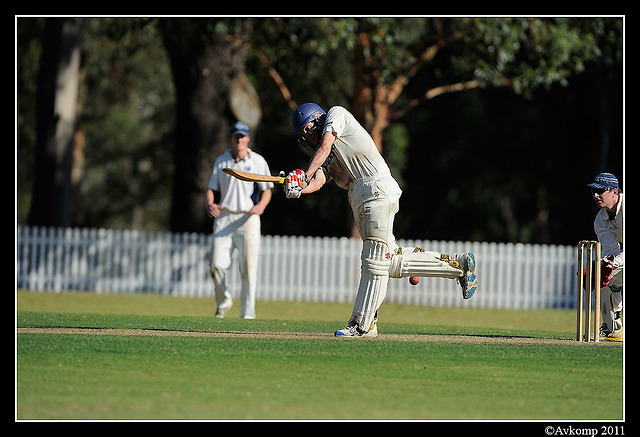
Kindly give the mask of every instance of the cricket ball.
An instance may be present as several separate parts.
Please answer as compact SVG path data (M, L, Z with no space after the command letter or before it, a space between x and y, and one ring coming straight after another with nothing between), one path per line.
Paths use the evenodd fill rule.
M420 279L418 276L413 276L409 277L409 283L412 285L417 285L419 283Z

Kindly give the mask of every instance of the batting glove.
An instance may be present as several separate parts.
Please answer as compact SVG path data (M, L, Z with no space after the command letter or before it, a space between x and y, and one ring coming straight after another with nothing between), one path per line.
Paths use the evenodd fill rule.
M300 198L302 189L308 185L308 179L305 173L301 169L297 169L289 173L285 180L283 189L284 187L285 194L287 198Z

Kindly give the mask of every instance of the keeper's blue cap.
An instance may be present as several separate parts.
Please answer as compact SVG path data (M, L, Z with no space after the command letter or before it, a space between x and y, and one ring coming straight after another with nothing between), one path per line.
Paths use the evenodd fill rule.
M599 189L606 189L619 188L618 180L613 174L609 173L600 173L595 177L593 182L586 185L589 187Z
M240 121L237 121L237 122L233 124L230 130L230 135L240 134L244 136L249 136L249 129L248 125Z

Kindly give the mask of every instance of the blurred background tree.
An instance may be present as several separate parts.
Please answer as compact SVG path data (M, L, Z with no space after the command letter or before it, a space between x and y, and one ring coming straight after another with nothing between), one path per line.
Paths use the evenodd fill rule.
M396 226L397 238L571 243L591 236L595 209L585 186L597 172L607 170L623 178L622 18L294 18L235 18L187 19L83 18L79 31L82 59L76 142L83 141L77 155L72 215L75 226L209 232L211 223L204 219L204 192L213 160L225 146L226 128L237 117L230 104L229 84L239 77L247 77L259 96L261 119L252 135L255 149L267 157L273 172L306 166L306 157L296 149L290 126L291 109L309 100L326 108L338 104L348 107L373 135L404 190ZM36 184L35 85L45 19L19 17L17 33L18 144L17 151L17 222L27 223ZM293 202L277 194L263 220L263 233L272 234L351 236L346 194L332 184L317 194Z

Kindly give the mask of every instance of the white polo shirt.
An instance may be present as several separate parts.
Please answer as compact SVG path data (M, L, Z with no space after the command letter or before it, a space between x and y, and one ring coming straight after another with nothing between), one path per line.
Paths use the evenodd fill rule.
M248 172L271 175L269 167L265 159L259 154L249 149L248 154L245 158L237 162L229 149L217 158L214 164L208 187L210 189L220 192L220 199L216 199L218 204L225 210L232 212L248 212L253 208L254 204L252 197L256 186L260 192L274 187L273 183L269 182L252 182L242 181L223 172L222 168L232 168Z

